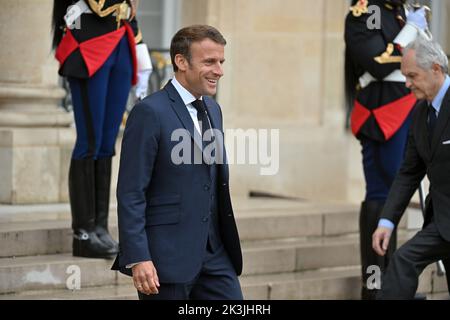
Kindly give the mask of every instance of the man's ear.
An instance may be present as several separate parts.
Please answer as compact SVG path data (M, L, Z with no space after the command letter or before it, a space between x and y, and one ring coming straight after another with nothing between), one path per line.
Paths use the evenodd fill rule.
M442 69L440 65L436 63L434 63L432 67L432 69L434 73L441 72L442 72Z
M175 63L179 70L182 71L186 71L188 66L188 62L186 58L181 54L177 54L176 56L175 54Z

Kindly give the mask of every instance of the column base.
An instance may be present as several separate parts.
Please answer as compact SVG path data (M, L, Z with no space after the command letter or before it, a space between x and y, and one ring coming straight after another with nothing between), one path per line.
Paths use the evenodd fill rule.
M68 202L67 179L68 166L75 139L75 130L69 126L73 123L73 115L56 106L65 94L64 90L56 86L38 86L0 83L0 182L0 203L9 204L32 204L64 202Z
M0 128L0 182L0 203L7 204L30 204L68 202L67 177L71 154L75 139L75 131L71 128Z

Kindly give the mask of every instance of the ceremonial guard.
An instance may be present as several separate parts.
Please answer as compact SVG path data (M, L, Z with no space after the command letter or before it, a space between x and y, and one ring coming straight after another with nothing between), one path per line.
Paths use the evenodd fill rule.
M138 28L135 17L137 5L136 1L128 0L82 0L78 1L64 0L54 0L53 19L54 34L53 43L56 59L60 62L59 74L69 80L72 97L77 137L72 156L69 173L69 192L72 216L73 242L73 256L100 258L112 258L118 251L117 243L108 232L108 219L111 171L111 160L115 153L115 142L123 116L131 86L137 84L137 94L141 96L145 95L149 75L152 68L147 47L142 41L142 35Z

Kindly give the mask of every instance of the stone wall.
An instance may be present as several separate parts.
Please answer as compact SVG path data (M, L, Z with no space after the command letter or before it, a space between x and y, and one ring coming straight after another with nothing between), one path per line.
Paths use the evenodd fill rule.
M218 98L223 108L225 127L233 129L280 129L279 172L272 176L262 176L258 165L231 165L232 193L242 195L254 190L313 199L349 199L352 190L360 190L363 185L359 151L356 141L344 131L343 88L343 22L349 6L346 0L319 0L314 2L303 0L181 0L182 25L207 23L218 27L227 38L225 76L220 84ZM67 168L75 136L71 116L57 108L57 103L64 93L57 85L57 66L50 48L50 28L52 0L0 0L3 9L0 13L2 47L0 51L0 179L0 203L31 203L67 201Z
M182 12L190 13L183 16L183 25L205 22L217 27L224 35L228 42L226 49L225 75L221 81L218 97L223 109L226 128L280 129L280 170L275 176L261 176L257 165L231 165L232 193L244 194L251 190L257 190L312 199L348 199L347 181L351 175L357 185L362 186L362 175L357 168L350 167L349 158L354 156L353 140L344 129L343 87L344 19L348 9L348 1L343 0L333 1L321 0L317 1L295 0L276 1L272 0L210 0L196 1L197 5L207 11L206 22L203 15L192 14L192 1L184 1Z

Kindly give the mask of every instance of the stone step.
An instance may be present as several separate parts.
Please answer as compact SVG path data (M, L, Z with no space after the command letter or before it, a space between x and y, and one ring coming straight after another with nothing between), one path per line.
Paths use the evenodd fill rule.
M335 267L342 267L354 265L359 265L359 248L357 234L337 237L282 239L258 241L246 241L242 243L244 264L243 274L247 276L254 275L284 273ZM112 263L111 260L79 258L67 253L63 254L4 258L0 258L0 293L17 292L28 290L44 289L64 287L69 276L70 266L75 266L79 268L83 285L96 286L106 283L117 283L117 274L109 270ZM399 242L405 241L408 237L407 233L403 232L399 234Z
M357 245L355 235L346 237L333 237L329 239L285 239L245 242L243 244L244 274L249 275L272 273L292 272L302 270L358 264ZM69 276L67 272L69 266L76 266L80 268L82 280L92 286L115 280L114 272L109 271L112 261L100 259L89 259L74 257L69 253L62 254L4 258L0 258L0 293L15 292L26 290L43 289L65 286L66 280ZM329 256L329 259L324 259L324 254ZM83 277L86 273L87 278Z
M357 231L358 209L355 205L314 203L282 200L240 199L235 202L235 211L242 242L244 258L244 279L255 277L263 277L278 274L297 274L307 270L341 267L359 264L359 255ZM86 289L94 287L101 291L103 286L113 286L121 291L121 284L129 283L129 278L109 270L112 260L75 258L71 256L71 241L70 218L68 206L56 205L50 210L46 210L46 206L32 206L10 207L0 206L0 294L29 292L47 290L65 290L72 268L79 268L81 275L81 286ZM116 214L111 214L112 234L117 235ZM261 285L244 289L258 297ZM434 282L433 286L439 286L442 282ZM269 291L263 283L263 292ZM431 289L431 280L426 282ZM359 280L359 272L354 276Z
M39 290L65 288L66 282L74 272L79 273L81 281L81 286L96 286L118 284L118 277L117 273L109 270L112 264L112 260L96 259L90 259L74 257L69 254L60 254L54 255L33 256L14 258L4 258L0 259L0 294L12 292L18 292L32 290Z
M285 238L314 237L341 235L358 232L358 217L357 208L351 205L339 205L307 203L283 200L258 200L248 199L237 201L236 215L241 241ZM71 237L70 218L62 213L65 208L61 205L55 205L55 207L47 212L42 207L37 212L36 206L30 206L31 213L27 213L25 206L20 210L9 208L10 213L6 213L2 205L4 213L0 215L3 219L0 225L0 257L14 257L66 253L71 252ZM110 231L117 239L116 215L111 212L111 224Z
M442 292L438 293L434 293L427 295L427 299L430 300L450 300L450 296L448 292Z
M52 204L21 205L17 204L14 205L0 204L0 225L5 223L22 222L52 221L63 220L70 220L71 218L69 203L54 203ZM111 211L116 208L116 204L111 204Z
M360 298L360 290L359 267L348 267L344 268L333 268L310 271L252 276L244 276L240 279L245 299L258 300L307 300L312 299L355 300ZM17 294L8 294L0 295L0 300L99 300L137 300L137 294L129 278L125 277L127 281L120 281L121 284L90 287L81 286L81 290L58 289L22 292ZM436 278L432 267L426 269L421 278L419 292L427 294L430 299L441 300L448 300L448 293L432 291L431 282L442 281L442 278Z
M135 288L130 284L121 284L112 286L108 285L95 287L81 287L81 290L58 289L48 290L34 290L23 292L16 294L8 294L0 295L0 300L137 300L137 296Z
M243 241L242 246L244 258L244 274L276 273L314 269L359 264L359 240L357 234L349 234L344 236L310 237ZM70 230L57 229L48 229L46 233L38 231L23 231L22 237L17 237L15 244L10 236L10 247L2 242L9 242L2 238L1 245L4 258L0 258L0 268L9 262L12 254L17 262L22 258L32 257L28 255L38 251L39 255L64 253L69 258L71 250L71 239ZM399 235L399 243L409 238L409 233L402 231Z
M291 272L336 267L356 265L360 265L359 242L359 234L349 234L342 236L308 237L304 238L291 238L268 240L246 241L242 242L242 247L244 259L244 274L248 275L274 273ZM397 237L397 244L400 246L414 235L416 231L403 230L399 230Z
M349 236L331 237L323 237L293 238L270 240L248 241L243 241L242 246L244 265L243 275L251 275L292 272L330 267L357 265L360 263L358 254L359 250L358 239L356 235L347 235Z
M247 299L291 300L330 299L339 299L353 300L360 299L361 282L360 277L360 266L354 266L352 267L343 267L297 272L269 275L262 275L242 277L241 282ZM441 289L442 284L447 282L445 277L440 277L436 275L435 267L433 265L426 268L420 277L418 292L426 294L433 294L435 299L442 298L438 294L448 291Z
M339 235L358 232L358 206L344 203L320 203L304 201L279 200L271 199L238 199L234 205L240 234L242 240L256 240L282 238L313 236L326 236Z

